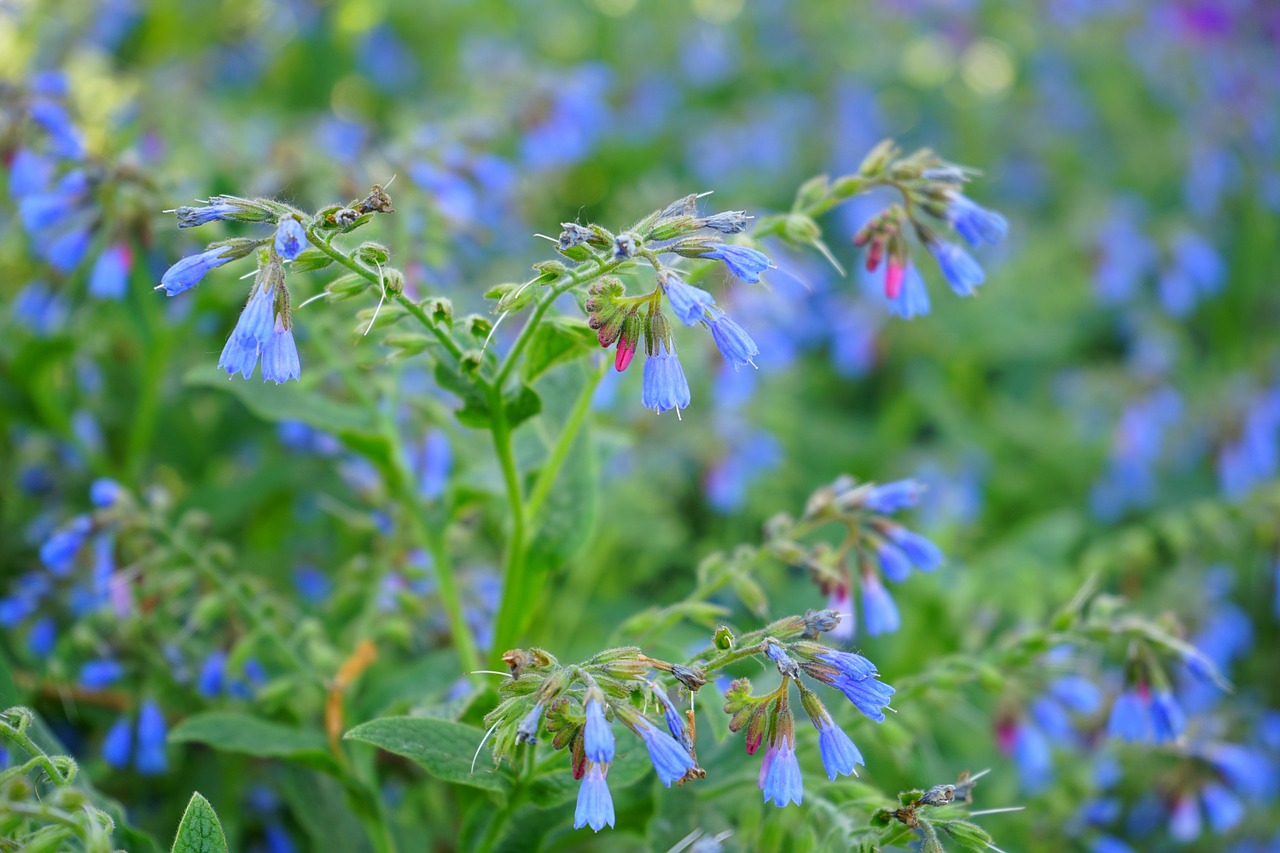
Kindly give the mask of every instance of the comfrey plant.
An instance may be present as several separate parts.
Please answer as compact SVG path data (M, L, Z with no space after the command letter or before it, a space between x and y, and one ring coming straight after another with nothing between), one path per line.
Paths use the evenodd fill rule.
M716 631L713 643L685 665L656 660L632 646L605 651L578 665L564 666L544 650L513 650L504 655L512 678L501 686L505 699L485 718L498 760L520 743L534 744L542 724L552 733L555 749L569 748L574 778L581 780L574 828L614 826L615 815L606 777L615 756L615 740L609 718L627 728L644 743L655 773L666 787L705 777L696 756L693 698L718 669L755 656L772 662L781 676L781 685L766 696L751 696L751 682L741 678L728 687L724 708L731 731L746 731L746 750L751 755L766 746L758 780L765 801L782 807L803 802L803 784L796 754L795 718L790 705L790 685L797 687L803 709L819 733L820 756L830 779L855 773L855 765L863 764L863 756L800 676L841 692L865 715L881 723L894 689L880 681L875 665L862 656L828 647L814 640L837 625L840 616L832 611L811 612L804 616L784 619L737 639L726 626ZM645 679L653 670L667 675L690 695L691 708L682 714L659 681ZM666 730L636 707L636 700L652 698Z

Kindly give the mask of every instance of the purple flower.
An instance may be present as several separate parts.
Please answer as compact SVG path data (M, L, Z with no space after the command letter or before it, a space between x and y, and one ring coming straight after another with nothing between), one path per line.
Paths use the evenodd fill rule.
M870 511L886 514L894 513L902 509L916 506L923 491L921 484L914 480L908 479L873 486L863 500L863 506Z
M826 717L820 722L815 719L814 724L819 730L819 748L823 764L830 780L834 781L838 775L852 775L856 773L855 766L864 764L864 759L857 747L842 729L834 724L830 717Z
M962 296L969 296L974 294L976 287L984 281L985 277L982 269L970 255L957 245L933 239L927 246L936 259L946 280L956 294Z
M793 745L788 738L782 737L778 746L770 746L765 755L758 786L762 789L764 802L772 801L777 807L784 807L792 803L801 804L803 793L803 781Z
M704 289L689 285L672 273L667 273L663 279L664 290L678 319L687 326L692 327L702 321L708 309L714 305L714 297Z
M607 825L612 828L615 824L615 815L613 801L606 780L606 767L600 763L590 762L579 791L575 811L574 828L578 829L589 825L596 833Z
M127 289L129 271L132 261L131 252L126 244L115 244L105 249L95 262L89 281L89 294L96 298L118 300L124 297Z
M102 689L119 680L124 675L124 668L118 661L107 659L85 662L81 667L79 675L79 682L86 688L92 690Z
M702 258L722 261L732 274L747 283L758 283L760 274L773 266L769 258L763 253L757 250L741 246L714 243L710 245L711 250L702 254Z
M691 397L688 383L678 358L675 353L674 346L665 341L658 341L658 353L648 357L645 362L643 373L642 401L645 407L660 413L674 408L678 411L690 405Z
M914 264L909 263L905 266L903 281L896 296L888 300L888 306L891 313L904 319L910 319L915 316L924 316L930 313L931 305L926 285Z
M745 330L721 312L709 324L714 341L725 359L736 368L750 363L754 367L754 357L759 355L759 350L755 343Z
M874 573L863 578L863 596L862 600L864 624L868 635L873 636L897 631L900 626L899 614L893 599Z
M305 229L300 221L290 216L281 220L277 228L274 245L277 253L283 258L290 260L296 259L308 245Z
M163 289L169 297L183 292L198 284L208 272L235 259L235 253L229 246L218 246L208 249L200 254L186 257L171 266L162 277L161 284L155 289Z
M1003 216L978 205L958 191L951 196L947 212L947 219L955 230L972 246L977 246L984 242L994 244L1005 238L1007 231L1007 222Z
M1144 740L1149 736L1150 731L1146 704L1135 689L1121 692L1115 699L1108 723L1108 736L1129 742Z
M1202 820L1197 801L1192 795L1181 795L1174 801L1169 818L1169 835L1176 840L1184 843L1194 841L1202 834Z
M636 724L636 732L644 741L655 771L664 785L669 788L672 783L683 778L687 772L695 767L694 761L678 742L667 733L658 729L642 717Z
M139 773L145 775L158 775L167 771L167 760L165 749L167 726L161 711L153 700L145 700L140 707L137 726L137 752L135 758L135 765Z
M886 578L896 583L901 583L909 577L911 570L911 564L901 549L887 542L882 542L877 549L877 556L882 570Z
M584 752L588 760L600 764L607 764L613 760L615 752L615 740L614 735L605 717L603 704L598 698L592 697L587 700L585 707L586 722L584 728Z
M111 767L122 769L128 765L132 746L133 729L131 720L125 716L120 716L108 730L103 740L101 748L103 758Z

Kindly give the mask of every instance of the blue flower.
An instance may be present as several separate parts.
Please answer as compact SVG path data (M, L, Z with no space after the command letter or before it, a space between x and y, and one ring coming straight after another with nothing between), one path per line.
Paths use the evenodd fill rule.
M197 691L207 698L212 698L222 692L224 685L225 672L227 659L226 653L220 650L214 650L206 659L202 665L195 684Z
M708 309L714 305L714 297L704 289L687 284L672 273L666 273L662 280L665 292L678 319L689 327L695 326L702 321Z
M1240 798L1227 787L1216 782L1208 782L1201 791L1201 796L1211 828L1217 834L1225 834L1233 828L1244 818L1245 808Z
M714 243L710 244L711 250L702 254L702 258L722 261L732 274L747 283L758 283L760 274L774 265L764 253L757 250L742 246Z
M103 740L101 748L103 759L111 766L118 769L122 769L128 765L132 746L133 729L131 720L125 716L120 716L108 730Z
M901 583L909 577L911 570L911 564L906 555L896 546L887 542L882 542L877 549L877 556L884 575L890 580L896 583Z
M872 662L863 656L855 653L835 650L830 651L816 655L817 658L836 669L841 677L855 681L878 677L878 670Z
M578 829L589 825L596 833L607 825L612 828L615 824L615 815L613 802L606 780L606 767L600 763L590 762L579 791L575 809L574 828Z
M77 554L85 542L92 529L92 521L86 514L75 518L65 526L55 531L42 545L39 552L41 561L54 575L64 576L70 572Z
M1114 701L1108 724L1108 736L1129 742L1147 739L1150 733L1147 710L1146 706L1136 690L1126 690L1118 695Z
M864 623L868 635L873 636L897 631L900 626L900 618L895 603L876 575L872 574L864 577L862 602Z
M664 690L656 686L653 691L664 707L664 717L668 730L674 739L687 751L692 752L693 744L684 718Z
M584 752L589 761L606 764L613 760L615 751L615 740L614 735L605 717L603 704L598 698L590 697L585 705Z
M124 675L124 668L118 661L107 659L85 662L81 667L79 675L79 682L86 688L92 690L102 689L119 680Z
M972 296L977 286L983 282L985 277L982 269L970 255L957 245L934 239L926 245L938 262L944 277L955 293L961 296Z
M759 349L746 331L724 314L720 314L710 321L710 329L715 343L726 360L736 368L750 363L754 367L754 357L759 355Z
M962 194L957 192L951 196L947 212L947 219L955 230L972 246L977 246L984 242L996 244L1007 235L1007 222L1003 216L980 206Z
M1073 711L1086 715L1095 713L1101 705L1102 693L1098 686L1083 675L1063 675L1050 683L1049 690L1057 699Z
M1162 743L1176 740L1181 735L1185 728L1185 717L1180 706L1169 690L1165 689L1158 689L1152 697L1150 708L1155 743Z
M171 211L176 214L178 228L182 229L201 226L213 221L235 219L244 210L243 206L230 201L229 197L215 196L209 199L209 203L198 207L183 206Z
M294 217L290 216L281 220L277 229L274 243L276 252L283 258L290 260L296 259L308 245L305 229L301 222Z
M944 561L944 556L939 548L930 540L903 527L897 526L890 529L889 536L902 551L910 561L923 571L931 571L939 567Z
M81 159L84 155L83 140L79 130L75 126L64 106L54 101L44 98L36 98L29 105L29 116L50 134L54 150L59 156L69 159Z
M186 257L171 266L162 276L161 283L156 289L163 289L169 297L183 292L198 284L208 272L235 259L235 253L229 246L218 246L208 249L200 254Z
M407 448L413 470L417 477L419 495L425 499L432 500L439 498L444 492L452 462L452 453L448 438L444 432L438 429L430 429L426 434L420 444Z
M9 190L11 198L16 199L42 191L52 179L55 168L54 161L29 149L21 148L14 154L10 168L9 179Z
M820 725L815 719L814 724L819 728L819 748L823 764L830 780L835 780L838 775L852 775L856 773L854 766L864 764L864 759L857 747L840 727L836 726L830 718L826 717Z
M891 313L904 319L909 319L915 316L924 316L930 313L931 305L926 285L914 264L908 263L905 268L903 282L896 296L888 300L888 306Z
M272 381L279 385L291 379L300 379L300 363L291 328L285 328L283 315L277 315L275 319L274 330L262 352L262 371L264 381Z
M784 807L792 803L801 804L803 793L803 781L793 745L785 736L777 747L771 746L766 752L759 786L762 790L765 803L771 801L778 807Z
M916 480L906 479L873 486L863 500L863 506L870 511L886 514L894 513L902 509L916 506L924 489Z
M139 773L145 775L157 775L167 771L167 757L165 751L167 728L162 712L153 700L145 700L140 707L137 728L137 752L135 758L135 765Z
M218 366L232 375L239 372L246 379L252 375L260 355L271 341L273 333L274 287L269 285L265 286L255 282L251 295L221 353Z
M107 478L99 478L90 485L90 501L95 507L106 508L113 506L123 494L123 488L114 480Z
M542 702L537 702L516 728L517 743L536 743L539 724L544 707Z
M885 716L881 709L889 706L890 698L895 691L892 687L872 678L858 680L841 677L833 680L830 685L839 690L865 715L877 722L884 722Z
M1052 781L1053 775L1052 755L1049 743L1044 734L1038 727L1024 723L1017 726L1012 745L1014 760L1024 787L1029 791L1037 791L1042 789Z
M79 264L87 252L92 236L87 227L72 227L41 243L39 247L41 254L55 270L64 274L72 272Z
M645 360L643 375L642 400L645 407L652 409L659 413L672 409L688 408L691 398L689 387L684 372L672 345L665 341L660 340L657 345L658 352Z
M642 717L636 724L636 732L644 741L655 771L664 785L669 788L672 783L683 778L687 772L695 767L695 763L690 756L671 735L658 729Z
M1202 834L1202 820L1197 801L1193 796L1183 795L1175 798L1168 820L1169 833L1172 838L1183 843L1194 841Z
M45 616L36 621L31 627L27 635L27 647L31 654L38 658L45 658L52 652L57 639L56 624L51 617Z
M98 257L91 272L89 282L89 292L94 298L119 300L124 297L127 289L129 269L131 262L131 253L125 244L117 244L108 247Z

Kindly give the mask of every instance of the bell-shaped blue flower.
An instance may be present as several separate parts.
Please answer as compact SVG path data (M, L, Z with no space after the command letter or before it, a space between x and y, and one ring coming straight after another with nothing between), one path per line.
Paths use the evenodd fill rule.
M235 253L225 246L211 248L197 255L189 256L180 260L169 268L162 277L161 284L155 289L163 289L168 296L173 296L183 292L198 284L208 272L229 262L234 259Z
M127 716L120 716L108 730L102 742L101 750L103 759L112 767L122 769L128 765L132 748L133 729L132 722Z
M636 723L635 730L644 741L654 769L662 783L669 788L671 784L683 778L689 770L694 769L695 763L690 756L671 735L653 726L648 720L642 718Z
M1006 236L1008 225L1004 217L998 213L985 209L957 191L951 196L947 211L947 219L955 230L972 246L977 246L984 242L992 244L998 243Z
M645 362L643 372L642 401L645 407L660 413L674 408L678 411L689 406L691 401L690 389L682 367L674 350L674 345L664 340L659 340L656 353L648 357Z
M793 746L790 740L784 737L776 747L772 746L767 750L764 758L765 764L759 784L765 802L772 802L779 807L784 807L792 803L801 804L803 795L803 780Z
M585 707L584 752L588 760L601 764L607 764L613 760L615 751L615 740L614 735L605 717L603 704L597 697L592 697L587 700Z
M890 529L889 536L902 552L912 563L923 571L931 571L939 567L944 561L944 556L939 548L929 539L903 527L898 526Z
M274 331L274 287L263 285L255 282L251 295L221 353L218 366L232 375L239 373L246 379L252 375L259 357L271 342Z
M118 300L124 297L127 289L129 269L132 260L129 248L123 244L115 244L104 250L97 259L90 274L89 285L89 294L96 298Z
M959 296L969 296L974 294L977 286L985 280L985 275L982 269L970 255L957 245L937 240L927 243L928 248L935 257L944 276L953 291Z
M862 601L863 609L863 619L867 635L874 636L897 631L900 626L899 613L891 596L881 583L877 575L872 574L864 576Z
M842 729L834 724L829 716L820 721L814 721L819 730L819 748L823 764L830 780L834 781L838 775L852 775L856 772L855 767L864 763L863 757L857 747Z
M1146 705L1135 689L1121 692L1115 699L1108 722L1108 733L1111 737L1130 742L1143 740L1150 736L1150 728Z
M305 229L300 221L290 216L281 220L277 228L274 244L276 252L283 258L289 260L296 259L308 245Z
M914 264L908 263L905 268L902 284L896 296L888 300L888 306L891 313L904 319L910 319L915 316L924 316L930 313L931 305L926 285Z
M707 312L715 303L712 294L703 289L686 283L672 273L666 273L663 279L664 289L674 312L681 322L690 327L695 326L704 319Z
M579 790L574 817L574 828L578 829L588 825L597 833L606 826L613 827L615 823L615 813L612 798L606 780L607 766L590 761Z
M264 381L272 381L279 385L291 379L300 379L300 363L292 330L285 327L283 317L276 315L273 332L262 352L262 371Z
M749 364L755 367L753 359L759 354L759 349L748 333L724 314L721 313L708 323L714 340L725 359L736 368Z
M139 710L137 729L137 752L135 758L135 765L139 773L146 775L157 775L167 771L167 758L165 750L167 727L162 711L153 700L145 700Z

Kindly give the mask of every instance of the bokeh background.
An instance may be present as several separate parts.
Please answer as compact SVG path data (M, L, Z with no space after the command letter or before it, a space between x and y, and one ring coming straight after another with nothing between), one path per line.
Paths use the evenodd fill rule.
M1280 269L1280 13L1250 0L860 3L753 0L561 0L546 2L11 0L0 5L0 149L9 165L23 149L82 166L95 182L91 199L69 214L74 246L24 223L11 176L0 241L0 572L6 693L37 710L98 789L125 805L130 822L166 843L193 787L211 797L238 849L320 849L351 826L306 804L331 795L296 767L173 743L147 766L111 747L111 732L154 701L164 733L196 710L231 706L303 726L321 714L272 639L244 630L226 596L190 567L206 558L307 633L288 646L328 675L364 635L380 647L350 722L442 700L458 678L430 575L375 464L319 426L360 406L337 380L353 374L376 391L428 498L449 506L449 541L481 638L493 613L503 533L499 474L484 436L452 421L457 403L417 361L363 332L372 298L298 308L304 387L333 406L299 419L299 389L225 380L212 368L244 297L229 268L172 301L151 291L168 265L203 245L160 212L217 193L277 196L308 210L358 197L388 179L397 210L367 230L391 248L413 294L448 296L459 314L485 311L488 286L525 279L565 220L620 226L689 192L712 191L715 209L783 210L808 176L850 172L884 136L978 169L970 195L1009 218L1009 240L981 257L988 276L976 299L953 298L925 257L933 312L908 322L891 316L849 239L890 197L868 196L823 218L826 237L847 276L816 254L767 245L779 268L763 286L716 282L723 303L760 344L759 370L727 370L707 339L680 344L695 400L681 421L642 410L637 372L607 376L594 402L600 483L577 552L544 592L534 640L569 661L625 639L626 618L684 597L703 556L760 540L762 525L841 473L885 481L915 475L930 487L915 522L948 552L947 567L894 588L902 629L857 641L892 683L951 653L985 654L1003 631L1042 625L1087 583L1207 651L1236 686L1212 691L1170 666L1189 724L1179 744L1112 744L1106 737L1108 706L1123 682L1124 645L1074 659L1067 669L1096 685L1096 701L1054 713L1037 669L918 691L885 726L856 729L871 783L890 793L991 766L980 788L982 807L1026 806L983 821L1004 850L1279 850L1273 811L1280 729L1276 652ZM727 849L839 849L840 808L759 806L754 774L733 738L701 756L711 784L619 809L625 831L597 839L565 832L567 812L553 813L547 849L668 849L692 830L732 830ZM89 508L90 482L115 479L168 535L124 541L106 571L172 580L101 608L75 578L49 578L37 555L53 530ZM772 617L823 603L803 569L768 564L756 578ZM410 768L392 766L384 791L389 813L447 814L446 798ZM645 638L646 646L677 655L707 634L689 621ZM101 254L127 246L124 280L95 275ZM212 654L226 655L218 690L202 680ZM63 105L69 128L32 109L40 101ZM455 849L454 829L435 828L434 849ZM106 659L121 665L110 679L83 667ZM716 600L752 624L738 596Z

